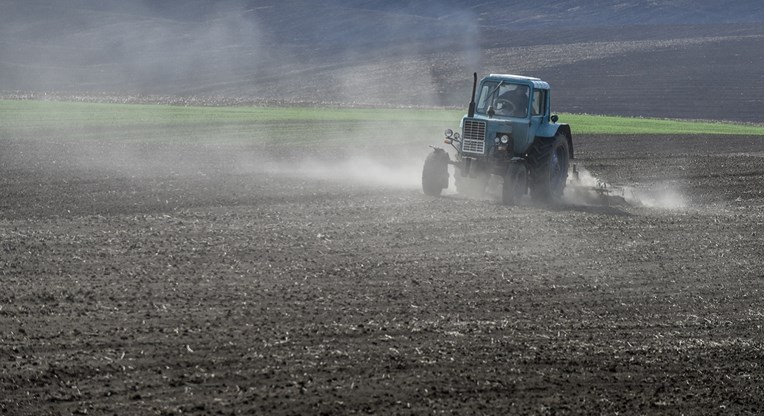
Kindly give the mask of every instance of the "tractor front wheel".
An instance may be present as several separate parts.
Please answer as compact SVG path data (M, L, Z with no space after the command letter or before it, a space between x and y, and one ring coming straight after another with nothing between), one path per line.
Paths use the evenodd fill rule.
M449 175L448 170L448 164L449 156L444 150L438 149L428 155L424 163L422 175L422 187L424 194L432 196L440 196L442 189L447 188Z

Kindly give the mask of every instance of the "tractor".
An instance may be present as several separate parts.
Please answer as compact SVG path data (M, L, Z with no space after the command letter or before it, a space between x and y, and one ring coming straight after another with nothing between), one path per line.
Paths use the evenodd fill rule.
M514 205L527 193L537 201L551 202L561 198L568 176L569 162L574 156L571 132L568 124L558 123L558 116L550 113L550 85L537 78L503 74L492 74L483 78L478 89L478 76L474 73L471 99L467 113L460 122L461 133L446 129L444 142L452 146L457 152L455 161L443 148L432 146L433 150L426 158L422 174L422 189L426 195L439 196L449 185L449 164L455 167L455 184L459 193L472 191L485 192L491 180L502 183L501 198L503 204Z

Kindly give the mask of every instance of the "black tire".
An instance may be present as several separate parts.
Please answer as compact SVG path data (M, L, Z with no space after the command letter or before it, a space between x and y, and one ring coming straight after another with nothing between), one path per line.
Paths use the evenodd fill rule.
M448 180L449 176L448 169L448 162L449 156L444 150L436 150L428 155L424 163L422 175L422 187L424 194L432 196L439 196L444 188L448 188Z
M569 148L566 136L562 134L557 134L553 140L539 141L533 150L529 154L529 159L531 163L530 178L530 191L532 196L535 200L548 202L557 200L561 198L565 187L568 175L569 159Z
M505 205L515 205L526 192L528 175L526 166L522 163L510 163L504 176L504 180L502 190L502 203Z

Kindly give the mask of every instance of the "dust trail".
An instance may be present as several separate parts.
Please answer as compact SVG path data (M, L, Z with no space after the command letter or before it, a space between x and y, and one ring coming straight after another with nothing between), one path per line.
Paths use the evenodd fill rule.
M647 190L640 190L632 188L631 195L644 206L655 208L672 209L682 209L687 208L689 204L686 197L668 185L658 188L655 187Z
M335 160L324 160L306 159L293 162L272 162L263 167L267 173L307 179L368 186L404 189L418 189L421 185L422 159L413 157L390 160L369 155L360 154L339 158Z
M567 186L564 193L564 199L569 203L589 205L615 205L638 206L666 209L682 209L688 207L688 200L682 193L669 184L661 183L648 187L628 186L619 186L611 184L593 174L588 169L578 166L578 179L574 174L569 175Z

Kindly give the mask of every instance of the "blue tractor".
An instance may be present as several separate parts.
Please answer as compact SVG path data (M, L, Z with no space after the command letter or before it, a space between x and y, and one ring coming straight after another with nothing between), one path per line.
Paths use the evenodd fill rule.
M473 91L467 114L461 121L462 134L446 129L444 142L453 146L457 152L456 160L452 160L444 149L435 147L433 152L426 157L422 174L422 188L426 195L438 196L449 184L448 164L455 166L455 182L458 192L465 192L470 188L483 191L493 178L500 178L502 183L502 203L509 205L516 204L521 197L527 193L536 200L549 202L560 198L566 185L569 163L574 154L571 132L568 124L557 123L558 116L550 113L550 85L538 78L501 74L492 74L483 78L478 89L477 74L473 73Z

